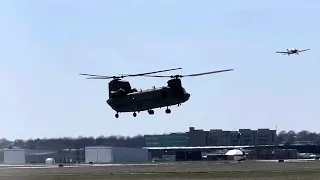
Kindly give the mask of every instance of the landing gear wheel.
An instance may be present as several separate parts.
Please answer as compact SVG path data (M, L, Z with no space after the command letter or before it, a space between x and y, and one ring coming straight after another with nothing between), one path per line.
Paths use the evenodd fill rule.
M170 109L166 109L165 112L166 114L170 114L171 112L171 110Z
M153 115L154 114L154 110L148 110L149 115Z
M137 113L135 111L133 114L133 117L136 117L137 115Z
M117 112L115 115L115 118L119 118L119 114Z

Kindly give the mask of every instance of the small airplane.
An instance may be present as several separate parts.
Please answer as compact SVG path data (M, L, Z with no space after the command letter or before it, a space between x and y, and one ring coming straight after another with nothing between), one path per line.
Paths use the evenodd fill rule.
M289 50L288 48L286 52L277 51L276 53L282 53L284 55L288 55L288 56L292 54L297 54L298 56L300 52L302 52L310 50L310 49L299 50L295 48L293 48Z

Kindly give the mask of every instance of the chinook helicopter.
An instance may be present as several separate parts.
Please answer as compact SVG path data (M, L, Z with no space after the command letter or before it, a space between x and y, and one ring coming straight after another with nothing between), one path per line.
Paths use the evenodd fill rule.
M136 117L139 112L143 111L147 111L151 115L155 114L153 109L167 107L165 111L166 115L171 113L170 106L177 105L179 106L183 103L189 100L190 96L182 86L181 79L183 77L191 77L204 75L223 72L234 70L232 69L228 69L201 73L185 75L173 75L169 76L151 75L152 74L183 69L181 68L176 68L174 69L170 69L158 71L144 73L134 74L124 74L117 76L105 76L101 75L85 74L81 73L80 75L87 76L87 79L112 79L109 83L109 97L106 101L109 106L116 112L115 117L118 118L120 113L129 112L133 112L133 117ZM167 82L167 86L157 88L153 86L153 89L142 90L138 91L136 88L132 88L130 82L122 80L122 78L129 77L138 77L136 76L166 78L170 78Z

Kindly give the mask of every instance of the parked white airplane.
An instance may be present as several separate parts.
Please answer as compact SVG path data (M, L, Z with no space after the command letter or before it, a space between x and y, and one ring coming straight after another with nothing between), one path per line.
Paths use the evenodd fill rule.
M293 48L289 50L288 48L286 52L277 51L276 53L280 53L284 55L288 55L288 56L292 54L297 54L298 56L300 52L302 52L310 50L310 49L299 50L295 48Z

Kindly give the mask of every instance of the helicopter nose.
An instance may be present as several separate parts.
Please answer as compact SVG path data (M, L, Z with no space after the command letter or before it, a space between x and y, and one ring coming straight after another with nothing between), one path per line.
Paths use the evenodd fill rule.
M184 95L186 100L189 100L190 98L190 94L189 93L185 93L185 95Z

